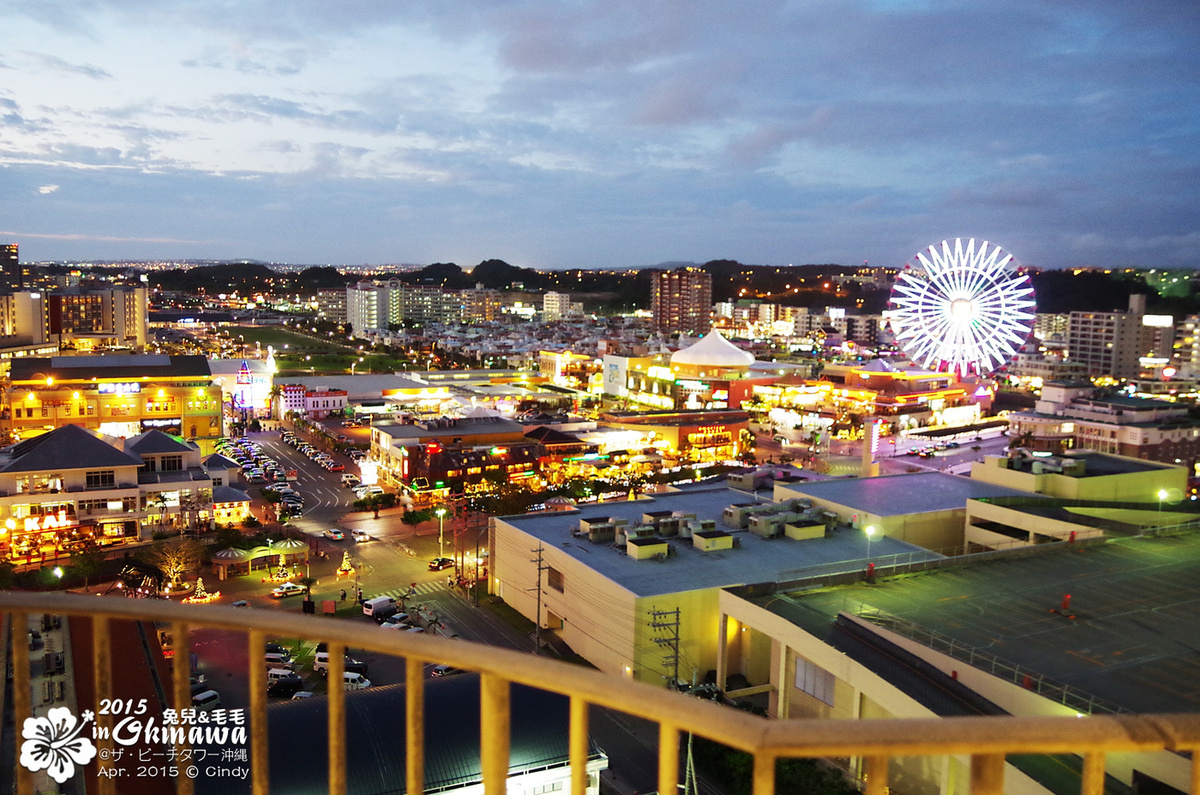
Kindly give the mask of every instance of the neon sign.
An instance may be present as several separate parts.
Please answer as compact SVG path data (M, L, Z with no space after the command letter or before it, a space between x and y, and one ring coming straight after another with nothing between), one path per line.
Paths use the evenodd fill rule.
M124 383L101 383L96 386L100 394L116 394L120 395L141 393L141 384L133 382L126 382Z
M32 516L24 518L24 528L25 532L36 532L46 530L55 530L73 526L68 520L65 510L61 510L56 514L47 515L42 517Z

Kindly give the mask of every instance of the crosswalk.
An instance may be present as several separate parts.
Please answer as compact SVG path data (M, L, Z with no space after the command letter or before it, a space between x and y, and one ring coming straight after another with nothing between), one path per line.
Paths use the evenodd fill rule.
M372 598L380 596L390 596L398 600L403 599L418 598L448 591L445 581L436 580L428 582L418 583L413 587L404 587L372 593L368 598Z

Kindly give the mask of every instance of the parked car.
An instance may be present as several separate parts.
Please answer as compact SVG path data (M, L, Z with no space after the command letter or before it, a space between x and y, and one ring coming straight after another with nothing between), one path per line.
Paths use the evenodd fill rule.
M343 472L345 468L344 464L335 461L327 465L328 471L335 472Z
M294 583L286 582L270 591L273 598L282 598L302 594L306 591L304 588Z
M278 678L272 681L268 684L267 691L268 695L282 697L291 697L297 692L304 689L304 683L302 678L295 673L290 676Z
M216 709L221 706L221 700L219 694L213 690L206 690L192 696L192 706L199 711L208 711Z

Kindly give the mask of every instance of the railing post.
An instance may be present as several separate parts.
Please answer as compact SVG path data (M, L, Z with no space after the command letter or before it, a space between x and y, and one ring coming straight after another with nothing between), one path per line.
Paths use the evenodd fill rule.
M883 795L887 790L889 756L867 756L865 760L863 795Z
M176 711L191 707L190 675L190 645L188 637L189 629L187 624L176 622L171 624L172 642L174 653L172 660L172 701ZM180 772L176 777L176 792L180 795L191 795L194 791L194 781L184 772L188 766L184 765L179 767ZM175 746L181 760L186 758L182 752L189 747L185 742Z
M571 795L585 795L588 782L587 765L589 747L588 743L589 735L589 703L580 696L572 695L570 699L569 758L571 773Z
M327 718L328 732L329 792L334 795L341 795L346 789L345 694L344 671L345 645L338 643L327 643L327 688L329 708Z
M265 634L258 630L251 630L248 634L248 668L250 717L251 769L252 791L256 795L266 795L269 791L269 778L268 733L266 709L267 704L266 691L267 683L264 668Z
M1103 795L1104 789L1105 756L1104 752L1090 752L1085 754L1082 774L1081 795Z
M971 756L971 785L970 789L971 795L1003 795L1003 786L1005 759L1003 754L983 754Z
M754 755L752 790L753 795L774 795L775 787L776 757L766 753Z
M509 681L495 674L482 673L480 684L481 708L481 759L485 795L505 795L510 764L510 717L511 695Z
M110 622L106 616L94 616L92 620L93 648L95 664L94 679L96 706L112 698L111 649ZM104 714L97 708L97 724L102 738L111 738L112 718L111 714ZM102 775L97 782L99 795L115 795L115 778ZM97 746L97 756L104 759L104 754L112 748L112 739L102 739Z
M422 660L409 656L406 660L406 782L408 793L420 793L424 790L424 664Z
M19 738L26 719L33 716L30 668L28 614L21 612L9 612L13 654L13 673L14 727ZM20 764L15 766L17 790L19 795L32 795L34 791L33 773Z
M679 731L676 726L664 722L660 724L659 739L658 777L659 785L657 790L661 793L675 793L678 787L679 751Z

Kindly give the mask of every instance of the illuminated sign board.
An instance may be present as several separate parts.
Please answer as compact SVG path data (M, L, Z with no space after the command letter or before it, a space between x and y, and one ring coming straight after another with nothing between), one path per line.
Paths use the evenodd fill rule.
M24 528L25 532L35 532L47 530L57 530L66 528L75 525L68 520L65 510L60 510L57 514L53 514L39 517L35 516L26 517L24 520Z
M98 384L97 389L100 394L116 394L120 395L127 394L136 394L141 392L141 383L130 382L128 383L102 383Z
M710 388L707 384L692 380L678 380L674 383L687 391L694 391L701 392L706 391Z

